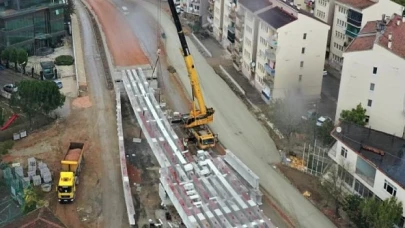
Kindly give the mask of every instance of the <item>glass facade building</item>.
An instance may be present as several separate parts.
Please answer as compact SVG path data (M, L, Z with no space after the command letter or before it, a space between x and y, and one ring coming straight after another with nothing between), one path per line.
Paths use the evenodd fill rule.
M8 46L12 46L25 48L32 56L39 48L48 47L55 47L62 42L62 38L64 37L66 32L64 24L64 8L65 4L63 0L0 0L0 50L1 50Z

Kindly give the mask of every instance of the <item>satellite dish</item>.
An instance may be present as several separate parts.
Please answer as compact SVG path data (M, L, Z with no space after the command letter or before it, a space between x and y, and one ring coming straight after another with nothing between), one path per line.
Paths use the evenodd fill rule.
M342 132L342 128L341 127L337 127L336 130L339 134L340 133Z

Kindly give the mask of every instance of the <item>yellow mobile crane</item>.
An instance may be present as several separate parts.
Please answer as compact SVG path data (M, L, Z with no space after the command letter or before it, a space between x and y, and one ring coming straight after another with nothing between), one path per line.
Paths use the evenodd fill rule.
M181 48L188 73L189 79L191 83L192 91L193 104L192 109L189 114L185 114L181 116L184 125L188 132L190 139L194 141L197 145L199 149L205 149L216 146L215 145L217 135L216 137L206 125L214 121L213 120L214 108L207 108L201 90L197 71L194 64L180 21L176 8L173 0L168 0L171 12L178 34L179 39L181 44Z

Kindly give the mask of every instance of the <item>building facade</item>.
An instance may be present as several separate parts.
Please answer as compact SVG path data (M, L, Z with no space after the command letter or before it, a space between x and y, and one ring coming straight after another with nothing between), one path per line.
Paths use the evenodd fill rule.
M395 197L405 205L405 179L403 173L405 169L403 158L405 143L404 139L388 134L350 123L346 122L341 122L331 134L337 141L328 153L329 157L335 161L339 166L339 175L345 187L353 193L365 197L369 197L374 196L382 200L392 197ZM403 212L401 222L397 227L404 227L404 220L405 212Z
M271 102L272 99L284 98L287 93L295 92L311 100L319 99L322 85L322 75L325 59L325 55L329 26L326 24L317 20L307 13L291 3L282 1L262 1L261 6L257 3L261 1L249 2L240 1L240 6L246 9L244 20L243 43L242 72L262 95L263 99L267 102Z
M341 110L350 110L360 103L367 111L367 125L373 129L381 131L401 137L405 137L405 77L405 49L403 43L405 39L405 18L400 15L394 15L388 20L371 21L367 23L347 49L343 55L345 59L343 66L337 107L336 120L340 117Z
M54 47L61 43L66 32L64 22L64 2L60 1L41 0L37 1L23 0L2 0L0 3L0 49L3 49L9 46L21 47L26 49L31 54L35 54L36 50L43 47Z
M213 35L216 40L220 42L222 41L223 35L223 29L224 23L223 19L224 9L224 1L226 0L214 0L213 15L213 25L212 23L213 29Z
M367 0L335 0L334 15L330 46L329 65L341 71L343 63L343 53L346 48L353 40L368 21L371 21L381 19L383 15L392 15L393 13L402 14L402 6L390 0L377 0L373 1Z

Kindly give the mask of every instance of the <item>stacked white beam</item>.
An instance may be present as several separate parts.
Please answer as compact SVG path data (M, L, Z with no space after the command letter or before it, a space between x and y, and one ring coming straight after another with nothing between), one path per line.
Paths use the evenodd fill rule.
M141 69L123 71L123 78L124 86L130 100L139 124L161 167L161 186L165 191L187 227L242 227L276 227L261 212L254 200L250 199L250 189L236 178L236 173L229 168L221 158L213 159L207 153L199 152L199 156L193 157L182 149L181 141L175 133L161 110L159 105L154 97L154 93Z
M28 172L35 171L36 171L37 167L37 163L35 158L31 157L32 158L28 158Z
M42 184L41 176L39 175L34 175L36 176L32 176L33 185L36 186L38 186Z
M124 142L122 122L121 103L121 94L120 89L116 89L116 103L117 123L117 127L119 147L120 157L121 175L122 177L124 196L126 204L128 219L131 226L136 224L135 217L135 209L134 207L128 175L125 155L125 151Z

